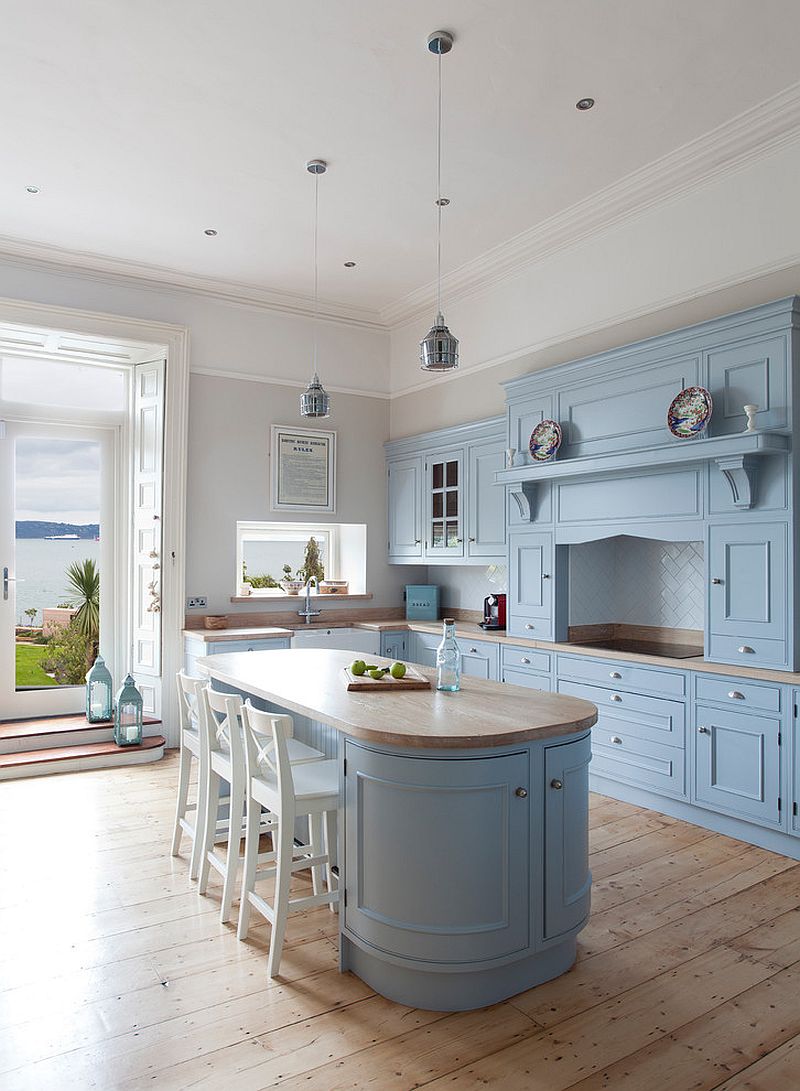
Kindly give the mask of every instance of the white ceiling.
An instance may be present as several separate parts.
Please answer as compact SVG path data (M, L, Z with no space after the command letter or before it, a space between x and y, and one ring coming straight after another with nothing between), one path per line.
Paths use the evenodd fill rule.
M439 0L226 0L72 0L42 0L34 4L0 0L0 99L5 105L0 141L0 236L288 293L310 295L313 182L303 167L308 157L328 158L331 170L321 180L321 296L378 312L433 279L435 255L435 60L424 47L427 33L442 26L456 33L456 47L445 60L445 192L453 202L445 214L445 270L452 270L781 91L797 81L798 0ZM573 104L585 94L597 98L595 110L580 114ZM203 236L206 226L219 230L216 239ZM42 188L36 197L25 192L29 183Z

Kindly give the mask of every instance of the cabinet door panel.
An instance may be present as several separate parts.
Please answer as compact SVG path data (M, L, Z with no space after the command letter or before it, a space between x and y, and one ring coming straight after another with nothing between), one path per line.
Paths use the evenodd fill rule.
M578 926L589 914L592 876L589 867L588 820L588 771L591 758L591 744L588 736L575 742L547 747L545 751L545 895L544 938L551 939Z
M467 554L471 557L490 558L504 561L506 549L505 516L505 489L494 484L494 473L504 468L504 450L495 442L470 446L468 451L469 497Z
M426 560L433 561L464 557L464 475L465 461L463 448L456 448L425 455L425 509L426 513L424 551Z
M541 674L533 671L504 666L502 680L505 683L536 690L548 692L552 691L552 682L549 674Z
M436 962L476 962L496 958L526 948L529 943L529 797L515 795L517 788L529 789L529 757L527 752L482 759L418 759L382 754L346 741L347 758L345 828L347 891L344 926L363 940L400 957Z
M404 660L408 654L408 639L409 634L405 632L383 632L381 635L381 646L380 655L397 660Z
M751 403L759 406L755 424L758 429L782 428L787 425L788 387L788 342L784 336L760 339L708 351L709 383L714 402L714 414L709 427L712 435L742 432L745 420L743 406Z
M791 808L790 831L800 835L800 721L797 714L798 704L800 700L800 691L794 690L793 695L793 712L792 721L793 729L792 733L793 737L793 757L790 781L790 787L792 803Z
M421 526L422 498L422 457L393 460L388 467L388 507L389 559L408 559L421 558L423 553Z
M779 743L780 721L766 717L717 709L699 703L696 708L695 801L709 805L718 810L768 826L781 826L781 814L777 805L780 792L780 748Z
M554 550L553 536L545 533L526 533L511 534L509 585L509 605L510 613L509 632L513 635L537 637L548 640L552 632L552 598Z
M461 674L497 681L499 677L499 646L488 642L466 642L462 638L458 641L461 654Z
M709 590L709 647L713 644L713 637L730 637L746 646L762 641L785 641L787 636L786 604L788 595L787 544L788 527L784 524L755 524L748 525L711 525L709 533L708 568ZM749 664L758 665L761 661L755 653L750 653Z

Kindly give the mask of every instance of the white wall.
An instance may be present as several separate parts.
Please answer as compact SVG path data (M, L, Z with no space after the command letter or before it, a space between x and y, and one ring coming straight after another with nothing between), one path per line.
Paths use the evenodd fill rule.
M466 298L444 301L447 324L461 341L461 368L456 377L432 380L418 371L418 341L428 327L428 312L394 330L391 335L392 437L397 437L503 412L501 380L800 291L800 218L797 214L797 180L800 175L800 141L795 140L774 153L654 206L527 266L511 277Z
M226 613L292 609L285 599L271 607L263 599L237 606L228 601L235 592L236 520L303 521L302 513L274 513L269 508L269 450L271 425L297 421L298 391L271 384L195 375L191 377L189 416L189 476L187 542L187 595L207 595L209 613ZM388 429L389 406L386 400L339 394L333 400L332 416L317 426L337 431L337 512L332 515L309 515L315 521L367 523L367 589L375 595L372 601L347 604L330 598L330 607L358 609L402 605L402 588L405 583L424 582L424 567L390 566L386 561L386 497L383 445Z

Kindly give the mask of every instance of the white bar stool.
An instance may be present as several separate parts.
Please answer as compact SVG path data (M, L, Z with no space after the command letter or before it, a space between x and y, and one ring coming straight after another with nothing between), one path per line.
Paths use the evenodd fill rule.
M259 912L273 925L266 973L271 977L276 976L279 970L288 916L292 912L327 904L333 909L339 901L338 881L332 871L330 853L334 835L334 819L339 803L338 762L333 760L297 765L291 764L289 753L293 724L291 716L273 714L255 709L248 700L243 709L247 804L245 859L237 937L243 941L248 933L251 906ZM259 822L262 807L268 809L277 820L277 851L258 856ZM290 899L289 892L292 873L310 868L312 873L313 895ZM294 843L295 819L300 816L309 816L310 845L296 847ZM273 904L255 892L256 881L273 875L276 879ZM263 861L272 865L260 871L257 866ZM327 889L322 889L323 870Z
M201 745L204 755L202 766L206 775L206 788L204 796L204 819L201 829L199 857L199 893L205 895L211 866L223 877L223 889L219 919L226 924L230 919L240 856L246 788L246 768L243 737L242 698L237 694L217 692L208 685L199 692L199 717ZM219 837L220 786L223 779L230 784L227 842L227 849L223 859L214 852L214 843ZM300 765L321 763L324 758L323 752L292 738L289 742L290 760ZM272 815L261 816L259 807L257 834L271 832L276 824Z
M178 856L183 833L193 841L189 867L190 878L196 879L198 874L202 839L199 834L204 812L207 778L205 774L198 719L198 690L208 684L207 679L194 678L182 670L177 673L177 682L179 709L179 730L180 752L177 802L171 849L172 856ZM192 758L198 762L197 798L195 803L188 802ZM193 811L193 820L186 816Z

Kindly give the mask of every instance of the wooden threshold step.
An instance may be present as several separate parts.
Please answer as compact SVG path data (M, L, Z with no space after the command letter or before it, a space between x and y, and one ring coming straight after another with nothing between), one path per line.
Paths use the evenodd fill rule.
M159 760L163 755L166 740L162 735L144 737L140 746L118 747L114 742L100 742L38 749L29 751L0 754L0 780L18 777L40 775L53 772L63 772L120 765L137 764Z
M0 740L76 732L98 730L105 728L113 728L113 719L96 723L89 723L84 713L71 715L15 720L0 721ZM145 727L158 725L162 720L144 716L143 723Z

